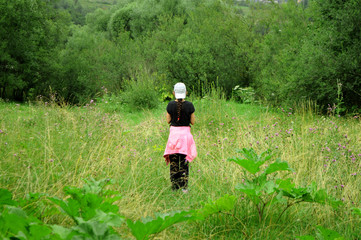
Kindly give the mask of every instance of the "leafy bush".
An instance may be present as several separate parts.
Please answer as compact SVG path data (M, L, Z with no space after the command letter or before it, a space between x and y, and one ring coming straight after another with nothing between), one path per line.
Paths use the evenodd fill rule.
M244 148L238 152L243 154L244 158L233 157L227 160L236 163L247 171L249 173L245 176L248 177L243 183L237 185L236 189L247 195L257 209L259 221L263 220L265 209L276 203L286 204L277 221L288 208L302 202L310 202L322 204L328 204L335 208L342 204L342 202L333 198L327 194L326 190L322 189L317 189L317 184L313 182L310 186L297 188L291 181L291 179L278 178L273 174L280 171L293 171L289 166L287 162L277 159L273 162L266 165L262 168L263 165L273 157L268 150L258 155L255 152L252 148L248 149Z
M125 89L123 93L121 94L124 101L130 107L137 110L146 109L152 109L157 107L159 103L159 97L154 78L149 77L144 75L137 79L132 79L124 81Z
M237 101L247 104L251 103L255 103L255 92L253 88L251 87L241 88L238 84L233 90L233 98Z

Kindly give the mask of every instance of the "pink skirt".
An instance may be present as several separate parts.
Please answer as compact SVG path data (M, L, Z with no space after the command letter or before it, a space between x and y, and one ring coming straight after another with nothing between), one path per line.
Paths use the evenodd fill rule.
M194 140L192 135L190 131L191 128L187 126L181 127L177 127L171 126L170 128L170 132L168 140L164 154L164 158L168 158L170 154L181 154L186 155L186 160L189 162L193 161L193 159L197 156L197 152Z

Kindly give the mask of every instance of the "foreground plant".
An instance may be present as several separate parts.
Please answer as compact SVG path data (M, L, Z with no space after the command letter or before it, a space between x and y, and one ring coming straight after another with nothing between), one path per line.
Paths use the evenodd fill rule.
M141 220L133 221L128 219L127 224L133 234L137 240L148 240L150 235L159 233L168 227L176 223L187 221L193 221L198 220L202 221L209 216L213 214L229 211L233 209L236 201L236 197L231 195L226 195L214 201L210 201L207 203L205 203L203 207L199 209L187 211L178 211L169 213L161 214L156 214L155 218L150 217L142 218Z
M250 177L242 183L237 185L236 189L247 195L257 209L259 219L260 223L263 220L265 209L270 206L277 203L285 205L285 206L277 220L278 221L287 209L296 204L303 202L313 202L323 204L327 203L334 207L338 206L343 203L335 199L327 194L326 190L322 189L317 189L317 184L314 182L309 186L297 188L290 178L278 178L276 173L282 171L293 171L287 162L279 160L279 158L267 165L264 164L272 158L269 150L257 155L253 148L249 149L244 148L238 152L243 154L244 158L234 157L227 160L236 163L247 171L245 175Z
M296 239L301 240L317 240L344 240L345 238L341 236L338 232L325 228L321 226L317 226L316 238L312 236L308 235L307 235L296 237Z
M69 227L65 227L57 225L49 225L44 223L37 218L23 210L18 202L13 200L11 192L5 189L0 189L0 239L32 239L36 240L47 239L113 239L111 240L121 239L119 233L114 230L114 227L119 227L125 222L136 239L146 240L151 236L156 234L177 223L187 221L202 221L210 215L231 210L233 209L236 201L236 196L226 195L214 201L210 201L206 203L199 209L184 211L176 211L162 214L156 213L154 218L148 216L136 221L126 219L118 213L119 209L114 203L121 198L117 191L106 190L106 186L112 182L107 179L98 181L92 179L86 180L86 184L82 188L72 187L64 187L64 191L69 198L63 199L55 197L47 198L60 207L61 212L72 219L75 225ZM20 201L24 203L25 199Z

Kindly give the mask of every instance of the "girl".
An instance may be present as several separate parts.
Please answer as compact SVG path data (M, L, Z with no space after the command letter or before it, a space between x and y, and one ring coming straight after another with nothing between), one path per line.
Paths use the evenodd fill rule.
M192 103L184 100L186 96L186 86L182 83L177 83L174 87L173 96L174 94L176 100L168 102L166 119L168 124L170 124L170 132L166 148L164 154L164 156L167 166L170 162L170 178L172 185L172 189L175 190L182 189L186 194L187 190L189 171L189 164L197 155L195 143L192 135L190 131L190 124L194 125L195 121L195 117L194 113L195 109Z

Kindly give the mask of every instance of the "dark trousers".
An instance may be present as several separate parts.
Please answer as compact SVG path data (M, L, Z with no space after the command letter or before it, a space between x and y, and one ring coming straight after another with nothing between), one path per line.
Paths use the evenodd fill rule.
M171 154L173 155L169 155L170 163L170 179L172 184L172 188L173 190L182 189L186 189L188 185L189 167L188 163L185 159L186 155L180 154Z

